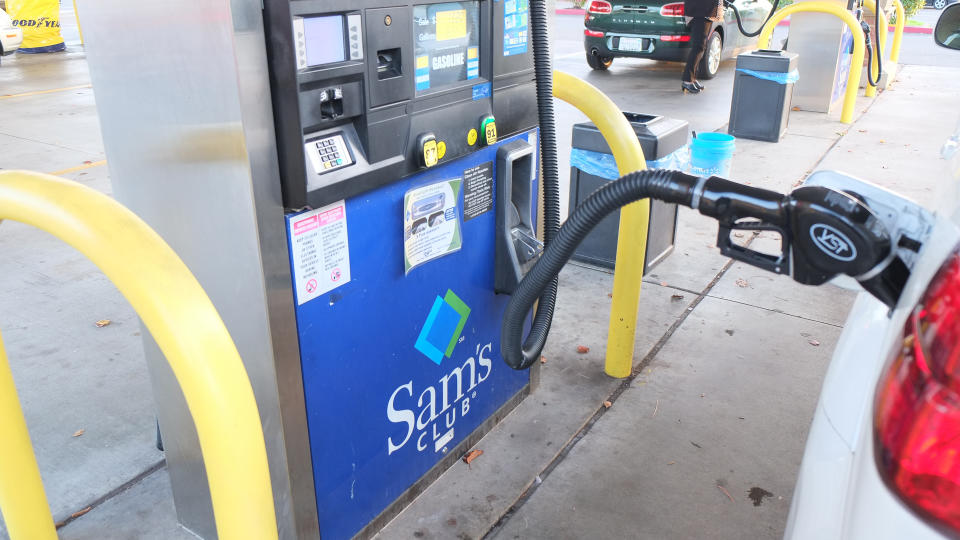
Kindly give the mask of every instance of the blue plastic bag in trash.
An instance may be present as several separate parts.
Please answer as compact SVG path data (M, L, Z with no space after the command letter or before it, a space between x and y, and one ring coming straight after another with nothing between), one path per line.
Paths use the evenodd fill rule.
M581 149L573 148L571 152L571 166L591 175L610 180L616 179L621 176L613 155ZM670 154L658 160L646 160L647 169L670 169L682 171L689 171L689 146L685 145Z
M782 84L796 83L799 79L799 72L795 69L789 72L779 72L759 71L742 68L737 68L738 71L757 78L771 81Z

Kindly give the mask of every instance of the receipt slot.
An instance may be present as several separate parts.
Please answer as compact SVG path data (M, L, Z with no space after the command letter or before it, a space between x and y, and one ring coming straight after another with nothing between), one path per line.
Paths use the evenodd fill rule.
M163 3L104 0L84 12L88 57L115 195L156 229L185 261L207 291L231 332L251 377L266 436L280 537L334 539L372 536L530 392L533 373L510 370L499 356L500 323L510 288L498 287L498 216L509 209L514 284L536 256L536 240L539 137L527 0L478 1L262 0L177 0ZM178 520L203 538L215 537L205 473L186 405L151 338L145 344ZM117 28L116 14L150 23ZM497 194L501 181L510 185L506 201Z

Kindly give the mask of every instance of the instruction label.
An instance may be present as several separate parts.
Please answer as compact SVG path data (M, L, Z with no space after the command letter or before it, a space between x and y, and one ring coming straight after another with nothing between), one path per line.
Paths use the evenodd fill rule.
M404 265L406 274L417 266L442 256L460 250L462 243L458 205L459 192L462 180L457 178L409 190L404 196Z
M505 0L503 56L509 56L526 53L528 48L529 34L529 7L528 0Z
M347 222L344 200L324 207L298 215L289 220L288 233L291 240L292 253L293 278L298 306L319 296L350 281L350 269Z
M492 209L494 196L493 191L493 179L492 162L487 162L464 171L464 199L463 220L466 222Z

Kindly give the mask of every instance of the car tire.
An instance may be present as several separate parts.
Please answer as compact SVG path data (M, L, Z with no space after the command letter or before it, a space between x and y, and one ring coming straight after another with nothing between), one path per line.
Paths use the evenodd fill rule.
M613 61L613 57L602 57L598 55L587 53L586 56L587 62L590 67L595 70L607 70Z
M714 78L718 74L722 52L722 39L719 33L713 32L707 40L705 50L698 69L697 78L707 80Z
M934 0L933 5L934 9L941 10L945 8L947 4L947 0Z

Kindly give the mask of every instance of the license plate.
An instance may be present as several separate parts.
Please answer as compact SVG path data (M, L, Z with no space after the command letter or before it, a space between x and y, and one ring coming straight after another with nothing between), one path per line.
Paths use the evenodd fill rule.
M648 47L648 39L644 38L631 38L621 37L619 43L619 50L638 52L645 51Z

